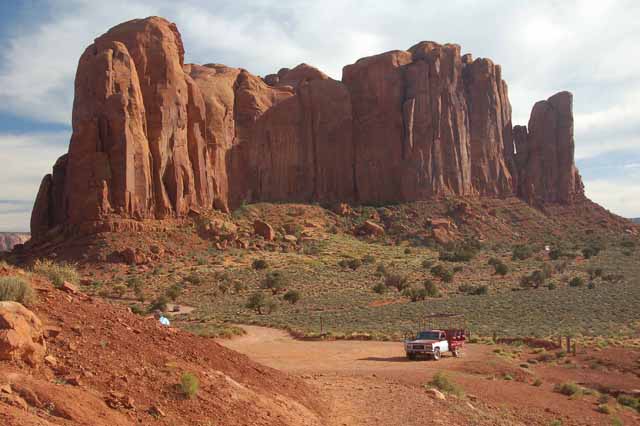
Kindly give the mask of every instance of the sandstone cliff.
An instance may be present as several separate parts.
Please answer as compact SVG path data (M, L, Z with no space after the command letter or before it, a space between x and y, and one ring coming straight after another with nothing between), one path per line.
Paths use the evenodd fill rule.
M32 233L37 240L54 228L115 220L121 218L142 220L184 216L192 210L215 208L227 211L245 202L274 201L385 203L417 200L450 195L473 196L507 196L515 193L534 204L549 202L569 203L582 195L582 184L573 162L572 95L563 92L535 105L528 129L520 126L512 127L507 85L502 79L501 67L486 59L462 55L458 45L422 42L405 51L393 51L362 59L344 68L341 82L306 64L260 78L246 71L217 64L184 64L184 48L176 25L155 17L120 24L95 40L81 56L76 77L72 135L69 151L43 180L32 214Z

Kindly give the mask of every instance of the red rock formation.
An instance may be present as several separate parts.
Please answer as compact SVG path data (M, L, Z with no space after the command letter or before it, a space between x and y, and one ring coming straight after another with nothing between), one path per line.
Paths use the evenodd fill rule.
M81 55L76 78L72 136L69 152L56 163L53 174L44 177L32 214L32 233L36 240L59 225L98 230L121 219L156 219L186 215L190 211L214 208L227 211L247 201L299 201L376 203L409 201L449 195L476 196L504 196L516 191L527 199L569 203L582 189L573 161L572 116L563 96L552 98L534 110L529 132L516 127L515 140L519 152L514 157L514 140L506 83L502 80L500 67L489 60L461 56L459 45L422 42L405 51L393 51L362 59L344 68L342 83L304 63L261 79L244 70L216 64L200 65L184 64L184 48L176 26L161 18L153 17L119 24L100 37Z
M574 162L573 113L573 95L568 92L559 92L545 101L539 101L534 105L529 122L528 129L521 126L514 127L515 140L517 153L515 157L518 165L519 177L518 195L531 204L539 205L545 203L570 203L584 197L584 191L582 181Z

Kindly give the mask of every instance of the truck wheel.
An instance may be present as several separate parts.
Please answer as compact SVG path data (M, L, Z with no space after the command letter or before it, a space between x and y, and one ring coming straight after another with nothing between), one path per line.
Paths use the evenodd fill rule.
M414 353L408 353L407 356L408 359L411 360L415 360L416 358L416 354Z
M437 361L438 360L440 359L441 353L440 355L440 350L439 348L435 348L433 354L433 359Z

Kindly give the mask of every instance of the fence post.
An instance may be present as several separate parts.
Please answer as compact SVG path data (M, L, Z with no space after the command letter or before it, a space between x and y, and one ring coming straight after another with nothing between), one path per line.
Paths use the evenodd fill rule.
M570 353L571 351L571 338L570 336L566 336L566 339L567 353Z
M322 336L323 332L323 318L324 317L320 316L320 333Z
M493 333L493 342L496 343L497 341L497 333L495 330Z

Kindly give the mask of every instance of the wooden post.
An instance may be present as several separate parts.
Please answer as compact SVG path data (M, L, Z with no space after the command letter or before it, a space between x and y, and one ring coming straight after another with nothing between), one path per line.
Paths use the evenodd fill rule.
M495 330L493 333L493 342L496 343L497 341L497 333Z
M558 337L558 346L561 350L562 348L562 337L560 334Z
M323 332L323 319L321 315L320 320L320 333L322 336Z
M571 338L570 336L566 336L566 339L567 353L570 353L571 351Z
M577 344L578 343L574 342L572 348L572 352L573 356L576 356L577 348Z

